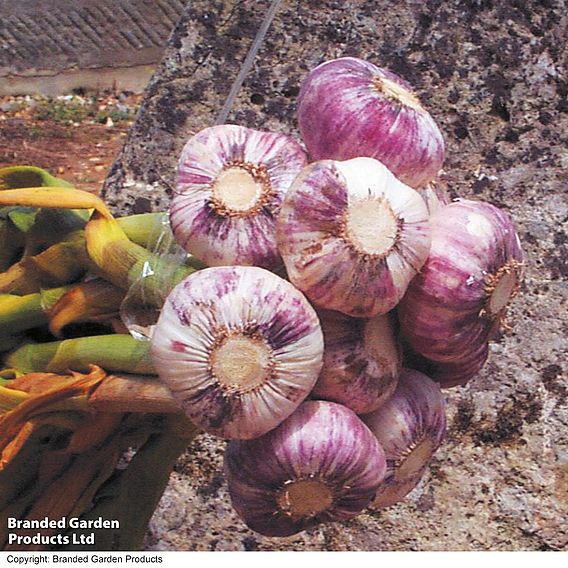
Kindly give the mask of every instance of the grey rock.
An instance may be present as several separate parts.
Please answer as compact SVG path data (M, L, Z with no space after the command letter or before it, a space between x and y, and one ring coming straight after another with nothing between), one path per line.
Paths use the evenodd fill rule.
M380 512L366 512L350 522L317 528L287 539L267 539L248 530L231 509L222 472L223 443L203 434L180 461L150 527L145 547L162 550L565 550L568 545L568 387L565 376L568 341L566 268L568 263L566 182L567 82L561 71L567 55L565 1L442 2L338 0L284 3L232 111L229 121L255 128L287 132L297 137L295 108L299 85L307 71L326 59L347 55L365 58L395 71L411 82L445 134L448 149L443 180L452 195L490 201L510 212L515 221L526 253L526 281L508 316L515 332L504 334L493 347L490 359L478 377L465 387L447 390L449 434L418 488L401 503ZM157 209L168 205L180 149L192 132L213 124L269 2L195 1L189 3L173 34L162 63L147 88L143 104L127 142L106 183L104 196L116 212L128 212L142 195Z

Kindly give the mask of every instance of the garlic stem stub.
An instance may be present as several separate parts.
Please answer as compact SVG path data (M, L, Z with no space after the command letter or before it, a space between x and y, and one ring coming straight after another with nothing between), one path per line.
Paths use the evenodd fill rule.
M318 313L324 336L324 362L322 370L312 393L312 398L328 400L343 404L358 414L368 413L376 409L392 395L396 387L401 368L401 354L388 314L368 319L352 318L338 312L323 310Z
M395 392L389 400L375 411L361 418L377 438L384 450L387 460L387 475L378 490L372 506L379 508L387 507L403 499L420 481L431 458L442 442L446 431L445 402L439 386L425 375L415 370L403 369Z
M368 318L388 312L399 302L409 283L425 262L430 246L430 223L426 205L416 191L399 181L383 164L371 158L362 157L342 162L327 160L313 163L304 168L286 195L277 221L277 236L279 248L291 282L306 294L313 303L322 308L339 311L351 316Z
M360 156L376 158L386 165L400 180L414 188L421 188L435 179L444 161L444 142L441 132L429 113L425 110L407 82L394 73L357 58L346 57L325 62L311 71L301 85L298 106L298 122L301 134L312 160L346 160Z
M403 338L415 352L435 362L457 364L482 349L482 345L493 338L500 325L504 324L507 307L519 291L523 275L523 256L519 240L509 215L491 204L461 199L442 208L432 216L432 245L429 257L418 276L412 281L404 298L398 306L398 314Z
M266 536L289 536L322 523L346 520L360 513L371 501L386 472L385 456L380 444L359 418L350 410L339 404L323 401L306 401L285 421L272 431L254 440L230 441L225 456L225 467L232 504L240 516L250 528Z
M175 287L166 300L152 338L151 357L160 378L169 388L189 418L205 431L224 438L255 438L275 427L292 413L311 391L322 366L323 338L317 315L303 295L288 282L260 267L210 267L195 273Z
M170 209L170 221L176 241L186 250L209 266L232 265L255 265L270 269L280 264L275 235L275 220L284 195L299 172L307 163L305 152L297 142L290 137L279 133L263 132L235 125L219 125L202 130L187 142L180 157L176 187Z

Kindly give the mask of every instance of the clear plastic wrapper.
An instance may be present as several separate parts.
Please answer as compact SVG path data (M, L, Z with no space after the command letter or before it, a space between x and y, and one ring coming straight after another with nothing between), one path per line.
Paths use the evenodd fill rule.
M147 341L151 339L155 323L157 322L162 306L168 294L176 283L174 279L175 268L183 264L192 262L192 257L177 244L171 230L167 214L164 214L156 228L155 234L151 234L148 239L150 249L159 259L168 261L161 264L159 269L150 261L144 262L140 273L128 290L120 308L120 316L123 323L133 337L139 340ZM161 302L157 303L155 294L150 298L144 285L144 280L151 277L158 280L159 285L152 288L158 290Z

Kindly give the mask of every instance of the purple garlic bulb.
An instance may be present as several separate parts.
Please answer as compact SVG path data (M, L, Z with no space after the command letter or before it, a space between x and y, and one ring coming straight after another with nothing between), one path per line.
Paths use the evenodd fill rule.
M224 438L255 438L272 429L290 415L312 390L322 365L323 337L316 313L303 295L288 282L263 269L254 267L215 267L194 273L175 287L166 300L152 337L151 352L152 361L162 381L166 384L189 418L203 430Z
M430 376L443 388L449 388L464 385L477 375L484 365L488 358L489 352L489 348L488 343L482 343L477 350L471 352L469 355L457 358L451 362L438 362L434 363L432 372Z
M435 182L433 182L417 190L420 195L426 204L430 215L432 215L441 208L450 203L450 199L446 190Z
M369 504L385 475L386 465L384 453L377 440L359 418L350 410L336 403L321 401L306 401L290 417L274 430L255 440L229 442L225 458L225 467L232 504L240 516L250 528L266 536L288 536L322 523L346 520L358 514Z
M409 283L425 262L430 248L430 233L429 216L425 203L416 191L399 181L383 164L371 158L357 158L342 162L326 160L308 165L296 179L286 196L279 215L277 226L278 245L290 279L316 305L322 308L339 311L351 316L368 318L388 312L399 302Z
M465 385L482 369L489 355L489 346L488 341L480 344L478 348L462 356L458 357L453 362L441 362L433 361L415 353L407 345L405 351L403 360L405 365L424 373L439 384L441 388L448 388Z
M490 204L462 199L441 208L432 217L432 245L430 254L419 275L412 281L404 298L397 309L404 339L416 353L437 363L454 365L460 368L481 366L487 356L484 346L494 335L504 320L507 307L520 289L523 271L523 257L519 240L509 215ZM446 368L445 383L450 380Z
M314 398L329 400L343 404L358 414L368 413L376 409L392 395L396 387L401 368L401 356L398 343L394 335L389 315L383 315L368 319L352 318L338 312L328 311L320 311L319 315L324 337L324 364L317 382L312 392Z
M373 413L363 416L363 420L375 435L383 448L387 459L387 475L378 490L372 506L379 508L387 507L399 501L418 484L432 456L442 442L446 430L445 404L443 396L438 385L422 373L409 369L404 369L401 374L398 385L393 396Z
M298 107L298 122L301 134L312 160L346 160L361 156L376 158L387 166L400 180L414 188L421 188L435 179L444 161L444 144L442 135L431 116L423 107L408 83L393 73L357 58L345 57L323 63L310 72L301 86Z
M299 172L307 163L305 152L292 138L282 134L258 131L234 125L221 125L204 129L190 139L183 149L179 163L176 188L170 208L170 221L176 241L186 250L209 266L230 265L255 265L270 269L280 264L275 235L275 220L284 195Z

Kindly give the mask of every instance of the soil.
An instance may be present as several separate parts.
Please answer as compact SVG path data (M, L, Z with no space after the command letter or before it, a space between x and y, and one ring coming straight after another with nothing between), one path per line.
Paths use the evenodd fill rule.
M12 165L31 165L43 168L85 190L98 192L127 136L139 103L140 96L124 94L103 94L88 96L64 96L51 99L24 97L0 97L0 167Z

